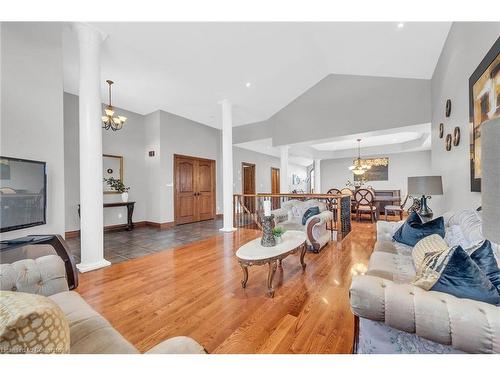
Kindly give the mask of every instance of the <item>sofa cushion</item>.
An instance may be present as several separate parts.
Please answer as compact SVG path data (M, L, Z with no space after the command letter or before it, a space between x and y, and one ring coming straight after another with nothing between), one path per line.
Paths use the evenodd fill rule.
M488 278L491 282L497 289L500 293L500 270L492 249L491 244L489 240L485 240L482 244L473 248L467 250L471 258L478 266Z
M25 259L14 262L10 264L0 264L0 290L13 291L36 294L47 296L63 291L68 291L64 262L59 256L50 254L34 259Z
M418 274L414 284L426 290L437 291L450 294L460 298L466 298L484 302L496 305L500 304L500 295L497 289L479 267L461 247L457 246L444 251L430 252L425 255L422 265L421 272Z
M432 252L441 252L449 249L449 247L443 238L437 234L433 234L424 238L418 242L415 246L412 251L412 256L413 260L417 273L419 273L421 269L422 263L424 259L426 254Z
M308 219L313 216L318 215L320 212L319 207L315 206L308 208L305 212L302 218L302 225L305 225Z
M398 242L411 246L415 246L421 239L433 234L438 234L444 238L445 234L443 216L424 223L416 212L412 212L405 222L394 234L393 239Z
M70 291L56 294L49 297L60 307L65 314L69 322L71 346L70 350L72 354L96 354L100 353L105 354L129 354L138 353L137 349L132 345L111 326L109 322L100 315L87 304L78 293Z
M59 306L48 298L40 295L17 292L0 291L0 353L33 354L55 354L70 353L70 330L67 319Z

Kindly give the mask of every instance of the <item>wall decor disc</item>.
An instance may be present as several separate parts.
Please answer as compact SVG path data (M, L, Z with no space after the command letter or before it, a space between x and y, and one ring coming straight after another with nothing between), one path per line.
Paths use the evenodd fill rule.
M454 146L458 146L460 143L460 127L456 126L454 129L453 134L453 144Z
M447 134L445 142L445 147L446 151L450 151L452 146L452 136L451 134Z
M448 99L447 98L445 111L446 117L449 117L451 113L451 101L452 100Z
M439 137L440 139L443 138L444 134L444 125L445 124L441 123L439 125Z

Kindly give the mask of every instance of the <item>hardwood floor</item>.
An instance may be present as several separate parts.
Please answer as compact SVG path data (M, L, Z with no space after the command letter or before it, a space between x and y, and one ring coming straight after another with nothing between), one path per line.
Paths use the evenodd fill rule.
M282 269L278 268L275 278L276 293L274 299L266 297L267 266L250 266L247 289L242 289L240 283L242 272L233 254L240 245L258 236L260 232L250 229L241 229L233 233L217 236L179 247L172 251L165 251L116 264L109 267L80 275L80 285L77 290L89 304L108 319L114 327L142 352L169 337L183 335L192 337L202 344L209 353L350 353L352 344L354 324L348 301L348 292L352 275L364 272L375 241L375 224L353 222L353 231L340 246L332 242L320 254L308 253L305 258L308 267L302 272L298 254L284 259Z

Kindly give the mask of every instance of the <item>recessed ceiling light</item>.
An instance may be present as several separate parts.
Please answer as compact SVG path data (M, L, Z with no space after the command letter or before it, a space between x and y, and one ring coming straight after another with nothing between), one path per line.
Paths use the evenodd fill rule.
M404 28L404 23L400 22L400 24L399 22L397 26L399 29Z
M247 88L251 87L251 83L249 82L248 81L245 85Z

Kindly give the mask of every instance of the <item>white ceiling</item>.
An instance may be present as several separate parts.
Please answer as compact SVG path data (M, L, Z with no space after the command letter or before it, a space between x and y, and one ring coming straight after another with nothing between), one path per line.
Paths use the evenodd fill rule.
M116 82L113 93L115 105L138 113L145 114L161 109L220 129L220 106L216 103L224 97L234 102L234 126L267 119L327 75L331 73L417 78L430 79L451 24L446 22L406 23L399 29L396 22L362 23L337 22L327 23L136 23L129 22L119 23L107 22L93 24L109 35L102 47L102 101L107 100L105 79L111 79ZM64 90L77 95L78 89L78 51L76 38L69 27L64 32Z
M400 143L412 141L418 139L422 136L422 133L415 131L404 131L400 132L396 132L389 134L368 136L364 138L355 138L355 136L351 136L347 139L340 139L311 145L314 149L321 151L332 151L354 149L358 147L358 139L360 139L359 145L364 148L367 147L373 147Z
M315 158L320 159L334 159L352 157L358 156L358 144L357 139L361 139L361 157L380 155L387 155L395 153L430 150L431 146L431 123L422 124L344 136L315 141L306 142L289 146L289 161L296 164L306 166L310 165ZM267 138L259 140L237 144L236 146L257 152L277 157L280 157L280 147L273 147L271 138Z

